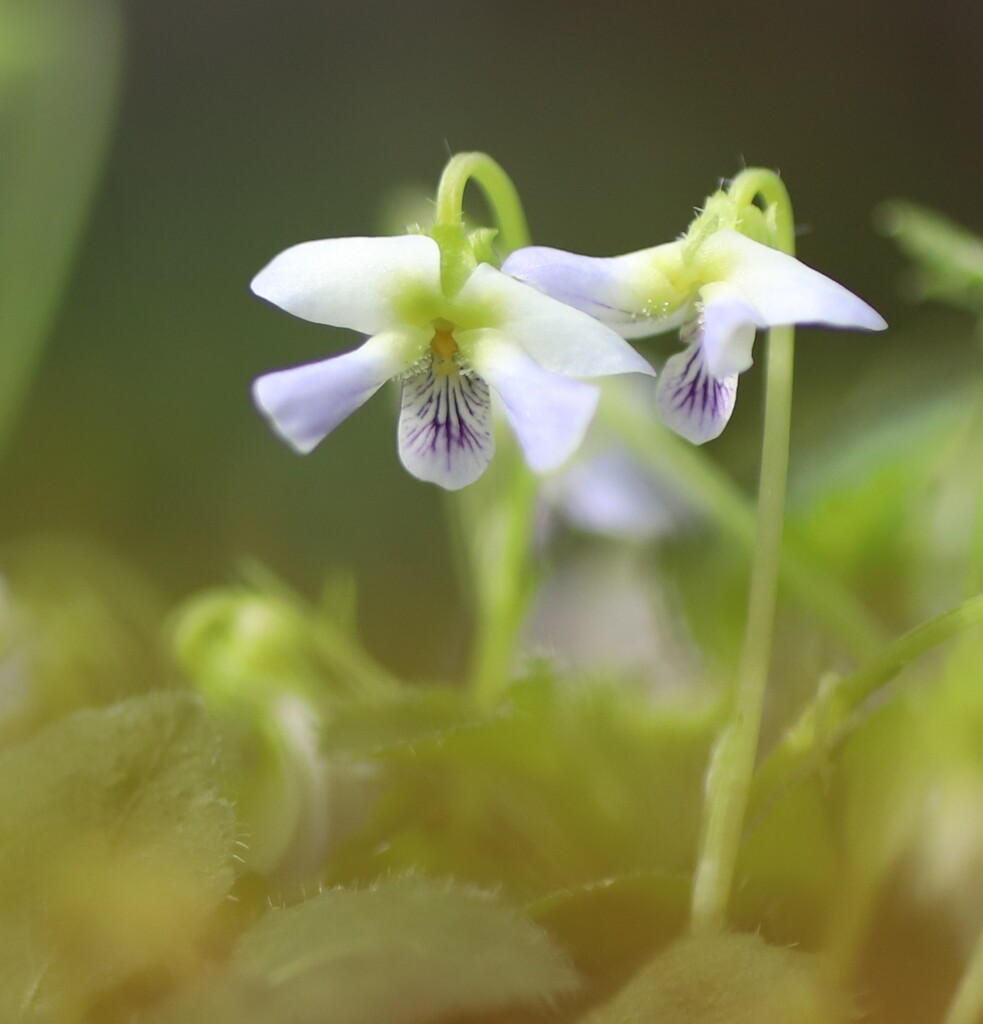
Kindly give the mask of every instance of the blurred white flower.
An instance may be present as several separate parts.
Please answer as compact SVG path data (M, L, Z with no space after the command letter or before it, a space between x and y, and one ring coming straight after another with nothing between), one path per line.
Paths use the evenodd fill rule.
M314 322L348 328L370 336L360 348L326 360L261 376L254 384L254 399L279 435L298 451L306 454L388 380L401 380L402 392L398 438L400 459L414 476L453 490L479 478L495 452L490 402L496 396L532 470L543 473L559 466L580 445L597 403L597 389L575 378L634 372L652 374L651 368L617 333L587 315L510 278L487 263L479 263L455 293L446 295L441 282L441 251L434 239L423 234L398 237L329 239L298 244L277 256L252 282L253 293L295 315Z
M609 676L667 698L680 697L688 702L708 698L712 688L706 686L706 670L670 590L634 544L615 547L579 549L565 556L545 582L532 607L524 631L524 649L549 658L561 673Z
M541 489L540 531L542 543L548 541L558 519L576 531L632 542L651 542L663 539L685 527L697 516L693 505L668 478L637 457L605 421L604 409L632 410L641 430L664 430L651 407L651 383L648 379L624 377L603 385L599 419L586 442L562 469L546 478Z
M612 443L602 447L595 445L591 451L586 448L560 472L546 481L542 498L573 527L586 532L635 541L653 540L669 534L677 524L676 510L670 503L669 496L659 482L620 445Z

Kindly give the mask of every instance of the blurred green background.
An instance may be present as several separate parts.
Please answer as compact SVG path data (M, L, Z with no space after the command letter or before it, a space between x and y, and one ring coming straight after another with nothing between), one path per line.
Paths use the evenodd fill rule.
M302 0L125 0L119 113L87 223L29 400L0 470L0 537L62 533L102 543L128 559L170 602L201 585L231 578L241 556L255 556L308 592L337 568L357 575L366 643L389 665L417 677L455 669L464 648L445 641L463 622L438 491L406 475L397 462L392 396L371 402L307 459L297 457L274 438L249 402L249 381L258 374L353 347L356 337L292 319L250 297L248 280L277 251L306 238L395 232L392 207L406 187L431 195L448 152L483 148L505 165L522 193L536 241L600 255L667 241L686 228L693 206L745 163L780 168L795 201L802 258L857 290L886 316L893 329L880 337L801 332L794 445L801 450L829 441L830 432L862 422L873 381L884 380L885 408L899 408L929 387L943 394L976 358L969 323L957 313L910 306L898 291L901 257L872 229L872 210L885 197L904 196L941 209L975 230L983 228L981 162L983 5L974 0L791 3L527 2L317 2ZM733 425L713 450L742 480L753 474L759 413L757 374L748 374ZM98 67L106 40L94 31L90 59ZM669 337L649 349L657 362L675 348ZM87 129L67 117L55 137ZM8 8L48 3L52 0L8 0ZM67 5L86 18L86 0Z

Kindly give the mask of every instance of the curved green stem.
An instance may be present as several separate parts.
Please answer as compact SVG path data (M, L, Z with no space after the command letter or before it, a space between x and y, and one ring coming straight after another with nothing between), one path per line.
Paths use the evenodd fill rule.
M472 657L470 677L473 695L483 706L493 706L508 684L518 636L533 588L532 550L538 482L522 461L518 452L512 452L503 469L505 477L498 499L477 509L472 524L475 529L470 538L472 553L472 571L478 581L476 637Z
M758 521L751 572L747 622L733 699L733 717L716 744L708 777L702 836L696 868L691 907L691 927L695 932L718 931L725 927L729 899L755 761L772 644L778 582L788 460L795 333L789 326L770 330L768 344L764 432L758 496ZM743 172L733 183L731 194L750 203L757 194L763 196L776 247L791 255L795 249L790 197L777 175L758 170Z
M531 554L537 484L517 453L500 452L493 471L487 474L484 481L454 503L463 527L458 531L470 557L470 573L475 583L476 635L470 675L474 696L483 703L493 703L507 684L516 641L531 590ZM474 235L470 241L464 232L463 203L466 186L472 180L482 188L498 226L499 250L506 254L531 243L527 223L517 189L501 165L482 152L456 154L447 164L438 185L434 236L441 248L441 273L445 290L452 293L466 281L476 262Z
M462 216L464 192L469 181L473 180L480 186L486 197L497 222L502 246L507 253L530 244L529 232L522 204L515 186L503 168L488 155L480 152L471 152L454 155L444 169L438 187L436 206L436 221L438 225L459 226L464 222Z
M728 190L728 195L738 208L750 207L759 196L765 203L765 213L772 231L774 245L778 250L794 256L795 246L794 219L789 195L780 177L774 172L759 168L749 168L737 175Z
M819 766L830 749L843 738L860 706L916 658L969 628L983 624L983 595L977 595L905 633L858 671L822 686L816 698L802 713L759 767L755 775L749 799L748 819L757 821L774 804L793 781L811 769Z

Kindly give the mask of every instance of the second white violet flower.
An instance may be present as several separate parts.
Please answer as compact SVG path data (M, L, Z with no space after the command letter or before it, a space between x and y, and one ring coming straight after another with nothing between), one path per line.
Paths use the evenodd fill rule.
M877 331L887 326L878 313L846 288L787 254L749 236L759 224L760 211L753 207L739 208L723 190L711 197L685 236L676 241L621 256L604 258L590 257L543 247L517 249L502 265L505 272L597 318L627 338L639 338L679 328L686 350L668 358L656 388L656 403L662 419L672 429L697 445L717 437L727 424L735 405L738 375L752 366L752 347L757 329L796 324L809 324Z

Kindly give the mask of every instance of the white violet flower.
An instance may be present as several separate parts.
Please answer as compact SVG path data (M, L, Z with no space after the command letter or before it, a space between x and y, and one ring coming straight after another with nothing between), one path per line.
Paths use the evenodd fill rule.
M521 248L507 258L501 270L597 318L627 338L638 338L678 328L687 348L668 359L657 383L656 400L661 417L669 427L697 445L720 435L735 405L738 375L752 365L752 347L757 329L798 323L881 331L887 324L873 308L839 284L788 255L759 242L729 227L711 232L694 247L687 238L618 257L595 258L542 247Z
M292 314L317 323L352 329L370 336L358 349L314 363L263 375L254 382L254 400L277 433L298 452L307 453L390 379L402 385L398 438L400 459L411 474L449 489L459 489L479 478L495 452L490 409L494 398L500 404L532 470L545 473L559 466L580 444L596 407L598 389L576 378L635 372L653 374L650 366L616 332L586 314L517 281L487 263L479 263L455 293L447 295L441 285L441 247L428 235L329 239L296 244L273 259L252 281L252 292Z

